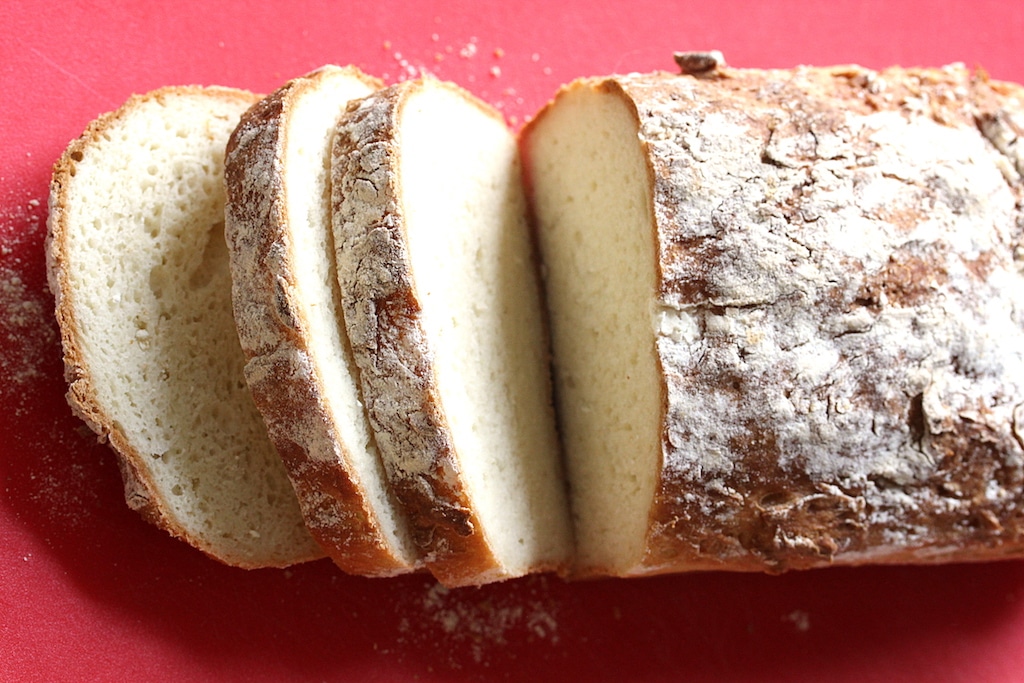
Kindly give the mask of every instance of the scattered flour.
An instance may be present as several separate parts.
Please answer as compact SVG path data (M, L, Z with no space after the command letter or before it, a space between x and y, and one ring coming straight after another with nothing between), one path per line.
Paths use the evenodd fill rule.
M42 242L45 224L39 213L40 201L32 197L27 204L6 208L0 219L0 402L17 416L23 416L32 384L43 376L43 364L59 356L58 337L52 310L52 299L41 282Z
M443 80L453 80L466 84L473 93L504 113L510 125L518 127L521 117L517 112L522 109L525 101L512 87L492 90L512 68L499 65L499 61L511 64L517 61L524 61L535 70L541 61L541 55L536 52L526 55L523 60L517 60L502 47L485 48L478 37L472 36L467 39L443 44L441 35L435 31L429 37L431 45L427 56L419 58L397 49L394 41L386 40L382 43L383 50L389 53L397 68L396 72L387 71L380 76L386 81L402 81L430 75ZM550 76L552 72L550 67L542 66L543 76ZM453 63L448 57L456 57L455 66L448 66Z
M12 395L16 392L20 393L33 381L41 377L40 363L52 349L57 334L51 322L50 304L42 293L34 291L25 284L21 271L6 265L0 265L0 355L3 381L6 386L3 391Z
M559 637L557 616L558 607L548 588L549 577L538 576L520 580L515 590L493 591L493 587L450 589L433 582L426 584L423 590L412 592L401 608L404 614L399 623L399 648L411 645L431 645L448 657L447 664L456 669L467 653L474 664L487 666L494 651L514 641L558 643Z
M98 448L95 438L84 423L68 429L69 411L62 397L61 352L52 298L46 287L44 266L45 202L36 197L7 196L0 200L0 402L7 420L0 452L21 454L24 458L8 464L3 493L9 501L19 501L35 520L53 532L43 537L47 545L66 534L80 533L95 521L92 516L81 512L99 510L105 503L95 482L109 463L91 457L90 447Z
M783 621L787 621L792 623L798 632L807 632L810 628L810 616L806 611L800 610L795 610L783 617Z

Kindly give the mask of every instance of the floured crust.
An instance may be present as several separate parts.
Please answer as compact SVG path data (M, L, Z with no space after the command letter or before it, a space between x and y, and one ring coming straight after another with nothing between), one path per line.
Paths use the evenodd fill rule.
M318 88L321 81L339 76L362 80L370 91L383 85L353 68L327 67L289 82L247 112L229 142L225 173L227 192L227 231L232 260L235 318L247 362L246 379L296 489L307 527L336 564L348 573L371 576L387 576L412 571L416 566L393 545L381 528L381 522L368 497L366 487L339 432L338 416L332 411L319 360L313 351L312 328L296 282L299 267L296 242L286 202L286 149L292 124L292 112L305 92Z
M761 71L717 68L695 77L664 74L633 75L589 82L619 93L634 106L653 180L658 279L654 325L665 390L661 469L644 558L631 574L703 569L779 571L835 564L959 561L1018 556L1024 549L1024 451L1019 424L1024 397L1024 282L1021 277L1023 165L1024 90L990 80L959 67L874 72L857 67Z
M50 188L48 227L45 245L48 283L56 304L55 311L61 334L65 378L68 384L67 400L74 414L85 422L102 442L108 442L117 456L127 504L147 521L224 563L245 568L286 566L319 558L322 553L303 528L296 506L296 539L289 547L263 548L258 540L253 542L248 552L193 533L187 524L177 518L168 501L169 492L158 485L148 464L153 455L140 452L134 441L117 419L108 412L97 390L93 371L85 359L83 334L78 321L75 283L71 280L69 258L69 241L76 226L70 226L67 207L71 198L69 189L78 163L122 121L134 116L148 103L174 97L198 97L216 99L244 108L260 99L256 94L230 88L187 86L173 86L130 97L118 110L102 115L92 122L78 139L72 141L54 167Z
M393 491L409 517L415 543L423 549L426 563L437 578L447 585L482 583L504 576L467 496L448 421L441 407L430 347L420 321L421 309L406 248L397 164L399 156L398 123L404 101L419 85L413 80L372 95L352 105L339 123L333 158L335 228L339 275L342 281L346 323L356 362L360 369L365 401Z

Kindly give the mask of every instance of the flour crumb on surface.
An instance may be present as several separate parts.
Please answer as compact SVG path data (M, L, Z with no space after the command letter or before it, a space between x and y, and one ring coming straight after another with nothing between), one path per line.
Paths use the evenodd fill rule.
M792 623L795 628L798 632L807 632L810 628L810 616L806 611L800 610L795 610L783 617L783 620Z
M458 667L468 658L475 664L487 666L493 653L511 642L519 641L559 643L558 608L547 592L547 577L531 577L522 585L526 590L513 592L484 589L448 589L434 581L410 595L411 604L403 603L402 608L405 613L398 623L399 645L428 645L444 656L449 666Z
M42 265L26 255L39 252L44 224L37 212L41 201L35 197L28 199L25 206L18 205L1 217L0 230L0 386L0 400L17 415L23 415L32 384L43 376L43 363L59 356L58 337L52 311L53 303L44 285L33 286L29 284L40 279L32 273Z
M468 43L461 48L459 52L460 57L467 59L474 57L477 53L478 49L476 37L471 37Z

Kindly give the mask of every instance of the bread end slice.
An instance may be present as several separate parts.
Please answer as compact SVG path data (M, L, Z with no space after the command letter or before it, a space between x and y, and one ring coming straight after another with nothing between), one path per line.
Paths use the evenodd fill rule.
M227 252L223 234L223 164L225 143L242 113L259 98L250 93L226 88L168 87L129 99L122 108L99 118L68 148L53 169L46 245L49 283L56 300L71 407L119 456L128 504L143 517L222 562L246 568L289 565L323 556L304 527L294 494L243 380L243 360L231 313Z

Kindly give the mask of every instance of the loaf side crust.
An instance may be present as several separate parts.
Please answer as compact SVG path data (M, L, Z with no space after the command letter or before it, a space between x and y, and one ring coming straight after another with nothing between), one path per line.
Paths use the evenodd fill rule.
M296 284L294 245L285 198L287 190L284 151L287 144L292 109L305 92L317 88L318 82L339 71L362 80L373 90L383 84L353 68L326 67L293 80L254 106L243 118L228 145L225 178L228 196L226 229L232 258L235 317L242 346L247 356L246 379L297 492L308 528L335 563L345 572L370 576L390 576L415 569L382 531L378 515L371 505L364 484L341 437L326 392L318 360L311 349L310 329Z
M423 549L426 564L441 582L451 586L499 580L505 575L469 502L448 422L439 398L431 350L420 321L421 309L407 250L397 166L401 147L397 126L405 100L419 85L411 81L376 93L352 105L339 122L332 164L335 242L348 332L363 384L364 398L392 489L410 519L415 543Z
M644 558L633 574L699 569L778 571L838 564L962 561L1018 556L1024 551L1024 442L1020 428L1024 401L1024 282L1021 277L1022 234L1024 90L957 67L875 71L847 66L773 71L721 68L699 77L664 74L632 75L611 79L635 107L651 166L659 279L654 324L666 391L661 469Z

